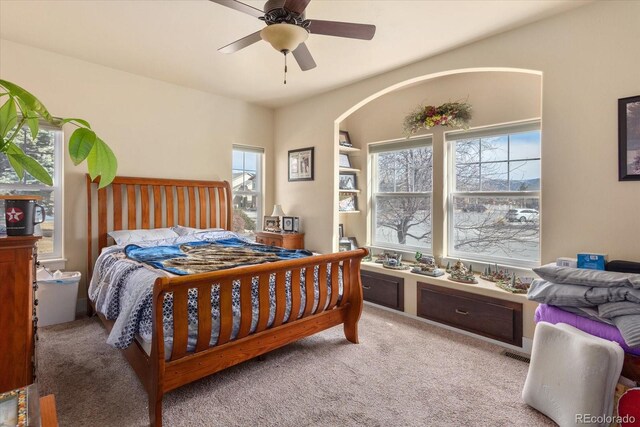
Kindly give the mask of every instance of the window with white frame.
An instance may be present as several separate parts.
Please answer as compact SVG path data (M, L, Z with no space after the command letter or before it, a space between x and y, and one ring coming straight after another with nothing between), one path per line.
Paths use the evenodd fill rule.
M370 145L371 166L372 212L371 241L374 246L411 251L418 250L430 252L432 245L431 219L432 207L433 152L430 138L422 138Z
M540 125L538 121L519 124L446 134L449 147L450 164L448 206L448 255L467 259L524 266L538 265L540 258L540 224L539 217L541 170L541 140Z
M255 231L260 229L260 218L262 218L263 203L262 184L263 174L262 167L264 151L258 148L239 146L233 146L232 170L233 216L233 230L242 234L249 235L253 235Z
M63 233L62 228L63 218L62 209L63 205L62 194L63 142L63 133L61 129L45 123L40 123L37 137L33 139L28 127L24 127L13 142L27 154L39 162L53 178L53 186L48 186L38 181L26 172L22 180L20 180L10 165L8 159L4 156L0 156L0 194L35 195L41 196L43 200L36 202L44 207L46 213L43 224L36 226L36 234L42 234L42 238L38 243L38 255L40 259L63 259ZM0 226L6 226L5 221L4 203L0 203ZM36 220L40 221L40 213L37 209Z

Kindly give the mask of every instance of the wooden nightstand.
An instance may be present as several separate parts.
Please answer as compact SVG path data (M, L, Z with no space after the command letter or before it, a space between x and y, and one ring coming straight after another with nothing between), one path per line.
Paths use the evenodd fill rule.
M262 231L255 233L256 237L256 242L268 245L281 247L287 249L304 249L304 233L283 233Z

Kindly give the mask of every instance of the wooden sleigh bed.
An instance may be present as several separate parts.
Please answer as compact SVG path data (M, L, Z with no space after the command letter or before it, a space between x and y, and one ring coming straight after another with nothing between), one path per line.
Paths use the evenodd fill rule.
M360 278L360 264L367 251L359 249L350 251L234 268L193 275L156 279L153 289L153 319L151 351L147 354L138 340L122 351L148 392L150 425L162 426L162 400L164 393L323 330L343 323L346 340L358 343L358 322L362 309L362 292ZM88 217L88 278L92 273L94 260L107 243L107 233L111 230L170 227L177 224L203 228L219 227L230 231L232 221L231 192L229 182L118 177L107 187L101 190L87 175ZM187 301L189 289L197 288L198 325L196 351L187 351L188 332ZM170 357L166 360L163 332L163 300L167 293L173 293L173 344ZM219 284L220 325L217 345L209 347L212 329L211 288ZM232 281L240 281L241 326L235 340L231 340L232 326ZM252 316L251 283L255 276L259 281L259 315L255 331L250 334ZM291 271L291 313L299 313L303 296L305 303L302 315L296 319L284 319L286 302L285 275ZM276 309L273 323L268 329L269 305L269 276L275 274ZM314 289L313 270L319 266L318 282L319 296L317 307L314 311ZM342 268L343 297L339 297L338 268ZM305 268L305 288L300 292L300 270ZM98 314L109 332L115 323ZM327 279L328 268L331 273L330 284ZM97 211L91 208L97 201ZM93 226L97 221L97 234Z

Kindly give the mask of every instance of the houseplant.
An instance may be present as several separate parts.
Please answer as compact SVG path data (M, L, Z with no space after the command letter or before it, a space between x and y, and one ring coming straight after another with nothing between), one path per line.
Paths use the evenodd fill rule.
M100 188L105 187L113 181L117 171L117 160L109 146L92 130L90 125L87 121L77 118L61 118L53 117L42 103L33 95L16 84L0 79L0 155L5 156L20 179L28 172L34 178L47 185L53 185L52 178L43 166L33 158L25 154L22 149L14 143L15 138L26 125L33 138L37 138L40 119L52 125L61 126L68 123L77 127L69 137L69 155L76 166L86 160L89 173L92 179L100 176Z

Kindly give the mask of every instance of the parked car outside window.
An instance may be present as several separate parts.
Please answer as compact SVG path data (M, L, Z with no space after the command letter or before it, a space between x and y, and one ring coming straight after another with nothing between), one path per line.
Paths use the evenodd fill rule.
M466 204L462 209L463 212L477 212L482 213L486 211L487 210L486 206L485 206L481 204Z
M511 222L531 222L539 220L539 212L534 209L510 209L506 216L507 220Z

